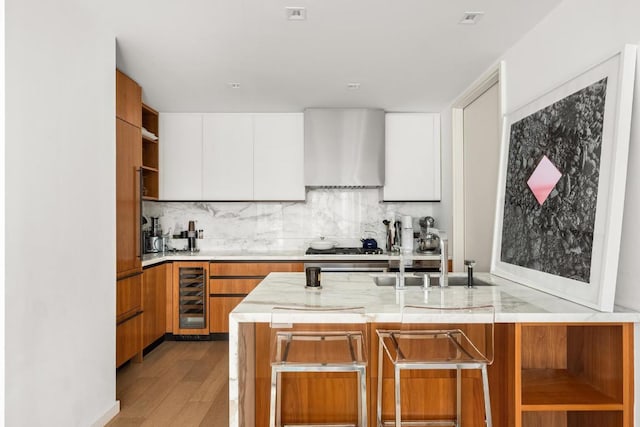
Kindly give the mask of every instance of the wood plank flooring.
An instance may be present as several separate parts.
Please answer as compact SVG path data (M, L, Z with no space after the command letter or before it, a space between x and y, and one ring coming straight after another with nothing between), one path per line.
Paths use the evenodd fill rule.
M116 397L120 402L120 412L108 425L109 427L132 426L206 426L221 427L228 426L228 341L205 341L201 342L165 341L148 354L140 364L130 363L118 370L116 384Z

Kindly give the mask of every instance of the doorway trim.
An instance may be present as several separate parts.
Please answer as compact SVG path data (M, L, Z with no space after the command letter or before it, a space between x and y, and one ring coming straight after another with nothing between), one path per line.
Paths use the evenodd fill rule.
M477 99L495 84L498 84L498 111L499 123L497 123L498 129L502 129L502 123L505 113L505 91L506 87L505 80L505 62L501 60L490 68L457 98L452 105L452 215L453 219L452 234L453 254L452 252L453 271L464 271L464 249L465 245L464 214L464 160L463 153L464 131L464 122L463 117L464 109Z

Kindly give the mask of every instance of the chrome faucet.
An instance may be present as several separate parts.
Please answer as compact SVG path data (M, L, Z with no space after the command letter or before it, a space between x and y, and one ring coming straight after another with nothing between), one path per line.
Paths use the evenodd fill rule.
M439 281L440 287L448 287L448 237L440 235L440 274Z

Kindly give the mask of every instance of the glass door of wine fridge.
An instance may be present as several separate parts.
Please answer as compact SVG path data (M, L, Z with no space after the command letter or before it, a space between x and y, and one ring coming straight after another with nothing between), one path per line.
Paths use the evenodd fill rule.
M208 276L208 263L188 262L174 263L174 334L179 335L187 335L208 334L208 292L207 288Z

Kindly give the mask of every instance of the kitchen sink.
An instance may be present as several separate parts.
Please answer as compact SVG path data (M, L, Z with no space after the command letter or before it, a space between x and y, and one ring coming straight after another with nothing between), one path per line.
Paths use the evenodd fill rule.
M378 286L395 286L396 280L395 274L386 274L382 275L374 275L373 278L374 283ZM405 286L423 286L423 275L416 276L411 274L405 274ZM452 276L450 275L448 279L448 286L467 286L467 276ZM478 278L474 278L474 286L494 286L494 284L485 281ZM439 276L431 276L431 286L436 287L439 285Z
M377 275L373 277L374 283L378 286L395 286L396 278L395 274L391 275ZM405 286L423 286L423 279L421 276L405 275Z
M448 276L448 286L467 286L467 275L463 276ZM487 282L476 277L474 277L474 286L495 286L494 284ZM432 286L439 286L439 277L433 277L431 281Z

